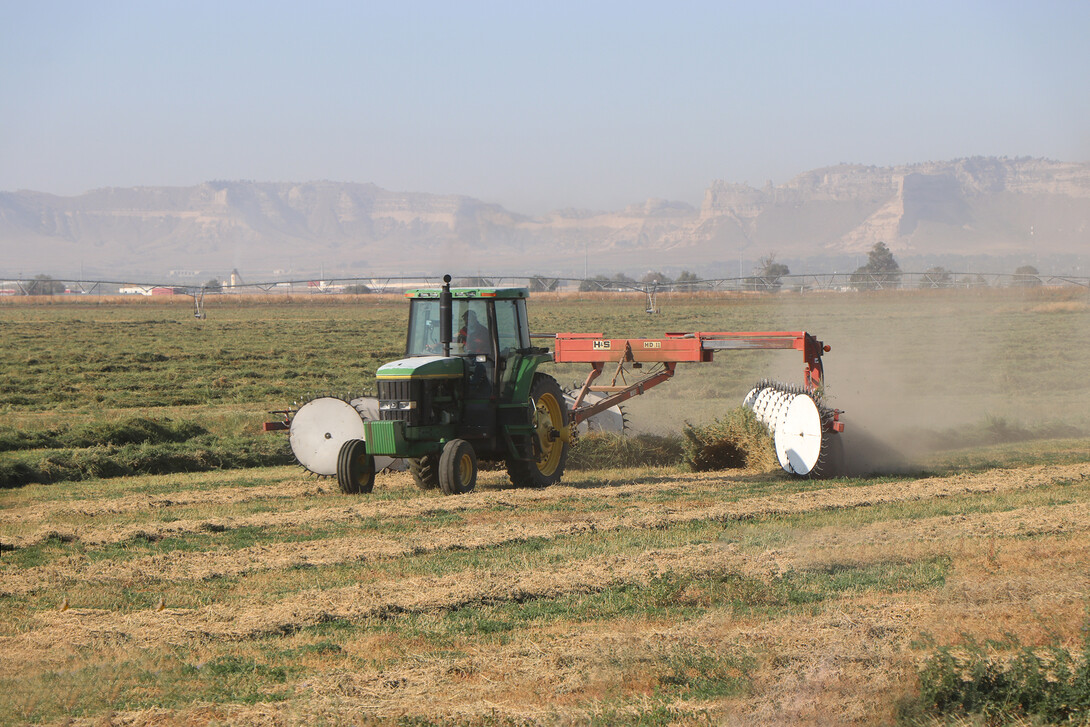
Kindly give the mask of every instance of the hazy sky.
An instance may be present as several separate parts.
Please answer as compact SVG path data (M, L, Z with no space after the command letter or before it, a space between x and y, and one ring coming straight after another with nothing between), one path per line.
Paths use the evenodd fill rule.
M699 203L710 180L780 184L801 171L841 162L884 165L979 155L1040 156L1069 161L1090 161L1090 2L918 2L464 2L258 2L202 1L66 2L0 0L0 190L31 189L69 195L104 186L189 185L213 179L371 181L387 189L468 194L530 214L568 206L608 209L655 196Z

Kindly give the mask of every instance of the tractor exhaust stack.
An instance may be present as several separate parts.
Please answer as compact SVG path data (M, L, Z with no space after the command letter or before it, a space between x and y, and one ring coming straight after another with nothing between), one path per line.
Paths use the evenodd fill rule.
M450 345L453 339L453 331L452 294L450 288L452 277L447 273L443 278L444 283L439 298L440 340L443 347L443 355L448 358L451 354Z

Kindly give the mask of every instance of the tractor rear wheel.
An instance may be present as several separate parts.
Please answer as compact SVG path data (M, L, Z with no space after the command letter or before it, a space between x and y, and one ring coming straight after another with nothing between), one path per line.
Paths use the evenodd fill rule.
M375 464L374 457L366 452L366 441L359 439L350 439L343 444L338 452L337 471L338 483L342 492L346 494L369 494L373 490L375 475Z
M534 379L530 393L533 412L535 432L532 436L537 440L531 441L532 449L529 460L516 461L508 460L507 471L513 483L520 486L545 487L559 482L562 477L569 448L566 431L570 419L562 390L554 378L544 374L537 374Z
M439 459L438 473L439 477L439 485L444 494L449 495L465 494L472 491L475 487L477 475L477 460L472 445L467 441L460 439L452 439L445 444Z
M425 491L436 489L439 485L439 463L440 457L439 453L430 453L420 458L408 458L408 467L418 488Z

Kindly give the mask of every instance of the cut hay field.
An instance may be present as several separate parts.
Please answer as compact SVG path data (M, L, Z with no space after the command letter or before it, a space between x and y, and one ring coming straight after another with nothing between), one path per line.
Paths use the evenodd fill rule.
M183 305L0 305L0 382L0 724L890 724L960 723L1009 720L1082 721L1090 717L1090 673L1084 665L1090 608L1090 385L1090 307L1085 292L1002 291L660 299L663 314L649 318L636 298L531 298L531 323L537 331L583 330L654 336L668 330L810 330L832 346L826 362L829 402L842 408L861 465L857 476L819 482L748 469L693 473L678 465L569 470L563 484L542 490L513 489L501 471L483 471L476 492L455 498L417 491L407 473L380 474L373 496L350 497L286 464L283 436L258 434L261 420L306 392L363 392L378 365L400 354L406 304L367 296L319 303L212 300L202 322ZM795 353L741 353L685 370L629 408L638 429L665 434L728 412L758 377L800 378ZM580 372L553 367L563 384Z

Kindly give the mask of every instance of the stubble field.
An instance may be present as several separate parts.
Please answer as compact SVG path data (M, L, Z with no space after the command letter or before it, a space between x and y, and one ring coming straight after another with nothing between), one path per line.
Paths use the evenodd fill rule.
M1090 306L1084 291L1011 290L662 299L662 314L649 318L636 299L531 297L531 323L536 331L599 331L618 336L682 330L810 330L832 346L826 362L829 401L844 409L857 475L823 482L758 471L687 472L680 466L571 470L561 485L542 490L513 489L501 471L483 472L476 493L455 498L419 492L405 473L381 474L371 497L346 497L330 481L311 478L286 462L283 437L258 434L261 421L307 392L363 392L378 365L401 354L406 303L369 297L311 302L212 300L207 321L193 320L184 304L0 305L4 349L0 476L0 716L3 723L264 724L730 724L927 723L933 690L926 668L943 655L984 655L994 663L1069 652L1081 664L1090 582L1090 388L1086 383ZM798 381L802 366L792 353L738 353L687 369L629 407L636 428L663 434L725 414L763 375ZM552 367L565 385L583 372Z

